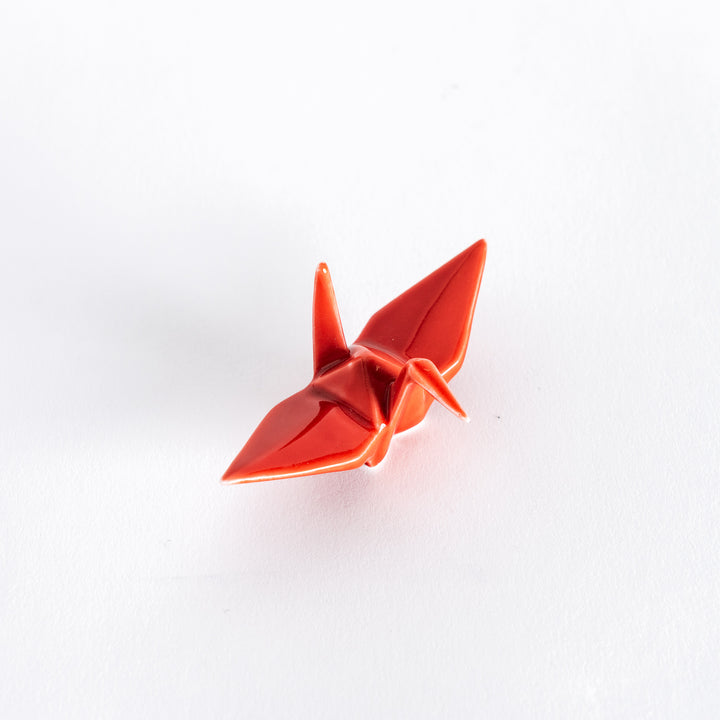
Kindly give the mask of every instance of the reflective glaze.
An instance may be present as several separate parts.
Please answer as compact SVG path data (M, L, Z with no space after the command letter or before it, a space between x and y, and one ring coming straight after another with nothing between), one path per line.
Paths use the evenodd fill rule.
M335 471L379 463L386 454L393 434L411 428L423 419L434 398L459 417L468 419L446 383L459 371L465 356L475 305L485 261L486 243L481 239L374 314L352 346L346 344L328 267L320 263L315 276L313 323L314 378L307 387L274 407L265 417L223 476L225 483L243 483Z

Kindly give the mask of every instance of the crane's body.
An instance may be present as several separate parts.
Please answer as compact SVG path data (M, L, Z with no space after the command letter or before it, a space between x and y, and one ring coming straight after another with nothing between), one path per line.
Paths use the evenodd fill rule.
M313 316L314 377L307 387L271 409L223 476L223 481L234 483L251 482L340 470L379 463L387 452L392 436L421 422L435 398L463 420L468 418L446 384L459 370L464 359L486 254L486 243L480 240L377 312L368 323L354 344L346 345L330 275L324 263L316 269Z

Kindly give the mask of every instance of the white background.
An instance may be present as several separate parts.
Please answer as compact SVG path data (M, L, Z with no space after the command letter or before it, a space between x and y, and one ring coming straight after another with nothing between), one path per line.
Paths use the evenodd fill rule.
M0 712L2 718L257 717L359 718L380 717L707 718L720 716L720 61L717 17L710 2L486 3L6 2L0 13ZM488 240L488 258L467 360L451 387L474 421L466 426L436 405L420 430L397 438L379 469L224 488L218 479L267 410L310 380L310 311L314 266L329 262L347 335L352 340L373 311L481 236Z

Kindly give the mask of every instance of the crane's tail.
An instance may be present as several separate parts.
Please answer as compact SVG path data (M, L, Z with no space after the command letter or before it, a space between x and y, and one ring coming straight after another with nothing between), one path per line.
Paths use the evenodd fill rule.
M321 263L316 270L315 279L313 305L313 337L314 371L316 375L325 368L342 360L347 359L350 355L345 338L340 318L333 286L330 274L326 263Z

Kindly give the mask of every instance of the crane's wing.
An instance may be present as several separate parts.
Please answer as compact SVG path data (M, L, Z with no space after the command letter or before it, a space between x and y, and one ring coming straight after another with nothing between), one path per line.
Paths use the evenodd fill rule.
M373 450L373 443L378 435L378 429L359 415L319 393L311 385L277 405L268 413L223 476L223 481L232 483L249 482L348 469L361 466Z
M358 337L356 343L389 353L404 362L412 358L425 358L431 360L447 380L454 376L463 363L486 256L486 243L481 239L386 305L372 316Z

